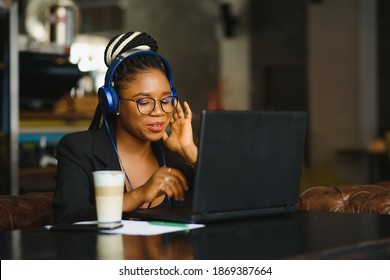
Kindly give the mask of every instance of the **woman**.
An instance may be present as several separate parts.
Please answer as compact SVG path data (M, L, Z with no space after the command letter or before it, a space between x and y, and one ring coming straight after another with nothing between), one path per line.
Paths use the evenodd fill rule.
M99 89L99 103L90 127L88 131L72 133L64 136L58 145L56 155L58 162L56 180L57 184L53 202L55 223L65 223L86 220L96 219L96 211L93 186L92 172L96 170L124 170L126 177L123 211L155 207L181 207L189 201L186 191L190 189L189 183L192 182L193 166L196 161L198 150L193 140L192 122L192 113L188 103L180 104L172 87L171 72L168 62L156 52L158 47L156 41L147 34L138 32L130 32L113 37L105 49L105 62L108 67L105 86Z

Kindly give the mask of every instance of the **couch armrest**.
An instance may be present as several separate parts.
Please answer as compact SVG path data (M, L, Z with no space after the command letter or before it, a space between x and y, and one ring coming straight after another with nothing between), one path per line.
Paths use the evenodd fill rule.
M304 210L329 211L336 212L363 213L390 214L390 184L386 183L380 183L373 185L343 185L326 187L324 186L316 186L308 189L300 195L299 204L299 209Z
M27 228L39 227L53 223L53 215L52 204L53 192L38 192L36 193L31 193L20 195L0 195L0 231L4 231Z

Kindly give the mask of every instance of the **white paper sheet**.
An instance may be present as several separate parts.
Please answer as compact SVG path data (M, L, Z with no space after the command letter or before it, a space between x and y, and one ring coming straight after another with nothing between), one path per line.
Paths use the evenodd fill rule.
M121 222L123 223L123 227L113 230L101 231L107 233L119 234L134 235L155 235L173 232L180 231L186 231L198 228L204 227L204 224L177 224L172 226L173 223L158 224L145 221L131 221L125 220Z
M190 224L176 223L156 221L150 221L152 222L144 221L122 220L123 227L117 229L109 230L102 230L99 232L106 233L114 234L135 235L155 235L173 232L182 231L186 231L206 226L202 224ZM77 224L93 224L97 221L87 221L85 222L80 222Z

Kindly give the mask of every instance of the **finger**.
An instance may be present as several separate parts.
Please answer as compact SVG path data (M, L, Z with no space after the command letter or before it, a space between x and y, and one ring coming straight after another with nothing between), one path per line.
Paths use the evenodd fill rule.
M164 176L163 183L164 184L168 185L173 188L172 189L176 196L178 193L180 197L184 196L184 192L186 188L186 187L183 183L180 178L174 175L166 175L168 176ZM168 172L170 172L171 168L170 169L169 167Z
M178 120L180 119L180 117L178 111L179 110L175 110L174 115L173 113L172 123L173 123Z
M186 118L192 119L192 112L188 103L189 102L184 101L184 107L186 114Z
M180 103L178 103L177 110L177 114L179 118L183 118L185 117L183 109Z
M179 170L174 168L166 167L162 167L155 173L159 173L159 180L165 182L171 180L178 183L184 190L188 190L188 183L186 178L183 173Z
M173 119L176 120L180 119L181 115L183 114L183 110L179 101L178 103L175 110L173 115Z
M168 174L170 175L177 181L181 184L180 185L185 189L183 190L188 190L188 183L186 178L181 171L180 171L176 169L172 168L170 173Z
M184 199L184 194L187 189L188 189L187 182L184 176L180 171L175 169L168 167L164 168L164 174L161 178L161 181L160 186L167 186L163 189L167 191L169 187L169 189L176 200L180 200Z
M185 193L185 189L181 182L177 181L174 181L172 182L173 186L172 185L175 196L175 199L178 200L183 200L184 198Z
M169 190L172 194L171 198L172 197L174 197L175 200L183 200L184 198L184 190L182 186L179 182L171 180L168 180L164 185L166 186L166 190Z
M160 186L161 191L163 191L168 197L172 198L174 195L174 194L169 185L165 183L162 183Z

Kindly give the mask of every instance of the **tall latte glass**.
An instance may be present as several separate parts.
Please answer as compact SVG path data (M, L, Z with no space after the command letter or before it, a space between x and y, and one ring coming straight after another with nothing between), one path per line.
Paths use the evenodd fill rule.
M124 190L124 172L120 171L112 170L105 170L103 171L94 171L93 175L95 194L97 214L97 220L98 224L104 224L121 223L122 215L123 198Z

